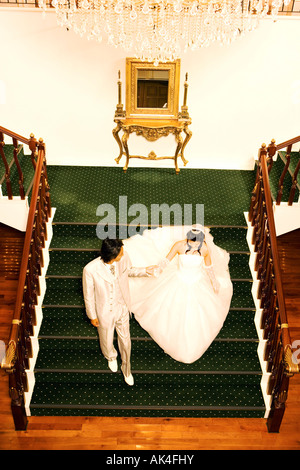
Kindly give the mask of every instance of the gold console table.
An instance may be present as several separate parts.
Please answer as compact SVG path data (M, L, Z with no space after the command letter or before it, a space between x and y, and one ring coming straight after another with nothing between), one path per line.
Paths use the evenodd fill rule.
M178 165L178 158L181 157L184 167L188 162L184 157L184 151L187 144L192 137L192 133L188 127L191 123L187 105L188 74L186 74L184 85L184 101L179 114L178 109L180 60L165 63L158 66L148 62L127 58L126 63L127 80L126 87L126 112L123 108L121 88L121 79L120 70L118 74L118 99L114 119L116 126L113 130L113 135L118 144L120 151L115 161L119 163L123 155L127 158L123 169L126 173L131 158L137 158L145 160L157 160L170 159L174 160L176 175L180 172ZM131 155L128 146L128 140L131 133L144 137L148 141L152 142L173 133L177 145L173 156L157 156L153 150L147 156ZM153 99L160 99L160 93L165 93L165 85L167 85L168 95L163 95L161 102L154 105ZM137 99L143 96L143 103ZM182 138L182 131L186 135ZM150 99L144 102L145 97ZM146 84L151 87L146 89ZM121 138L119 134L122 130ZM167 81L164 80L167 75Z
M164 119L136 119L119 117L115 116L114 122L118 125L113 130L113 135L119 146L120 151L119 155L115 160L118 164L124 154L126 158L125 166L123 168L124 172L127 172L130 158L137 158L147 160L155 160L170 159L174 160L176 175L180 172L178 165L178 157L181 157L184 167L188 162L184 157L184 150L192 135L192 133L188 127L191 123L191 119L172 119L168 120ZM128 141L130 133L134 133L139 136L143 136L147 140L152 142L157 140L161 137L173 134L177 145L174 156L164 156L158 157L152 150L148 156L130 155L128 145ZM121 139L119 133L122 129L123 133ZM183 131L185 135L183 139L182 134Z

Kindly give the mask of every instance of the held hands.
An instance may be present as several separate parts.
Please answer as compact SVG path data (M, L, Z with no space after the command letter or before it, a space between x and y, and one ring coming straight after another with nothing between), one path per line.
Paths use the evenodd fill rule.
M169 259L167 258L162 259L157 265L147 267L146 269L146 273L150 275L155 275L153 276L158 277L162 272L170 263Z
M159 275L162 271L163 270L161 266L159 266L163 263L159 263L158 265L153 265L146 267L146 274L149 276L153 276L158 277ZM98 318L94 319L89 320L94 327L98 327L100 324ZM167 262L166 264L168 264Z
M157 267L157 265L154 265L146 267L146 274L150 276L157 276L158 265Z

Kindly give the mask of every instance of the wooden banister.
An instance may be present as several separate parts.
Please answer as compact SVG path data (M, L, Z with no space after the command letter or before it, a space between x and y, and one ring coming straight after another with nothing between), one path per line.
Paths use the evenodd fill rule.
M28 139L5 128L0 126L0 131L4 133L4 134L25 144L29 145L30 139Z
M12 191L10 176L10 168L5 155L3 148L5 144L4 143L4 137L3 133L0 127L0 152L1 156L5 169L5 177L7 193L8 197L11 200L13 198Z
M273 164L273 157L275 153L281 150L286 149L286 162L283 170L278 182L278 190L276 198L276 204L280 205L282 197L285 177L289 170L290 164L291 154L293 145L300 142L300 135L294 138L277 145L275 145L275 140L273 140L267 149L268 157L268 168L269 174ZM297 184L297 177L300 170L300 153L299 155L299 160L297 164L293 174L291 174L292 179L292 183L288 200L288 205L292 205L293 203L295 193Z
M274 270L275 280L277 288L277 292L280 314L280 318L282 323L287 324L287 319L282 284L280 266L278 254L277 242L276 237L276 231L273 211L271 195L268 173L266 158L262 154L261 163L262 173L264 189L265 189L265 199L267 220L268 225L271 248ZM290 338L288 343L290 345ZM288 335L289 333L287 329Z
M39 154L38 161L36 169L36 176L32 192L32 201L29 212L28 217L25 237L23 251L23 255L20 268L19 281L19 285L25 285L26 276L28 264L28 261L32 239L33 226L35 221L36 215L36 208L37 200L39 192L40 176L42 172L43 159L43 155L41 155L39 149ZM20 321L22 300L23 300L23 290L18 289L16 299L14 314L14 320L16 321L11 330L13 334L10 335L10 337L16 344L18 325L19 327L18 321Z
M9 199L13 199L13 193L11 183L11 168L14 163L16 167L18 175L19 195L24 201L25 197L24 182L24 177L20 163L18 158L20 148L19 146L19 142L28 146L31 153L31 160L34 170L36 165L37 149L37 142L32 133L28 139L5 128L0 126L0 153L5 169L5 174L3 178L6 182L7 195ZM8 137L12 139L13 151L13 161L9 164L6 157L4 149L6 144L5 145L4 136Z
M26 371L29 367L29 360L32 355L31 338L36 321L35 310L39 293L39 277L43 263L42 251L47 237L46 223L51 215L51 209L49 187L47 176L45 153L45 145L42 139L37 143L32 134L29 140L1 127L0 132L13 138L14 144L18 140L28 145L30 149L35 171L32 191L21 263L13 319L5 357L0 365L9 373L9 391L11 398L11 407L16 430L25 430L27 425L27 418L25 410L24 394L28 389Z
M298 136L294 138L277 145L277 147L276 145L277 151L284 149L282 148L287 148L287 147L296 143L300 142L300 136Z
M253 227L253 236L252 241L256 255L255 268L259 285L257 294L262 311L261 322L261 327L266 344L264 358L267 363L267 371L271 373L268 386L268 392L272 397L271 409L267 424L269 432L278 432L283 418L287 396L290 377L299 371L299 365L293 361L292 348L284 297L277 245L275 225L269 179L270 168L272 164L272 158L278 148L273 140L268 149L264 143L259 152L255 185L252 195L248 217ZM281 148L290 147L299 137L282 144Z

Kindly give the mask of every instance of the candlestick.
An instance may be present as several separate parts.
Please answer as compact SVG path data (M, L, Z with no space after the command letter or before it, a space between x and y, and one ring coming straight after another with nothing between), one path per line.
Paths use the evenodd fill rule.
M187 99L188 81L188 73L186 73L184 85L184 97L183 104L181 108L181 112L179 114L179 118L184 119L189 119L188 107L186 103L187 103Z
M124 109L123 111L122 96L121 90L122 92L121 85L122 85L121 78L121 74L119 69L118 74L118 103L116 107L115 116L115 118L124 118L126 114Z
M184 84L184 101L183 106L186 106L187 97L188 81L187 83L188 75L186 72L186 78Z

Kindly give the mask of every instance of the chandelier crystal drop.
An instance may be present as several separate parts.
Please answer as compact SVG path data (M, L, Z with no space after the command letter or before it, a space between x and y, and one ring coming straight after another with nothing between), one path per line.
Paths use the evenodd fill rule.
M116 47L122 47L127 54L131 53L140 59L156 63L176 60L188 49L194 50L204 47L216 42L222 45L229 44L240 35L252 30L257 26L260 19L270 14L275 18L283 2L282 0L251 0L81 0L52 0L52 5L56 11L58 23L62 26L72 29L81 36L100 41L107 35L108 43ZM39 7L46 9L46 0L39 0Z

